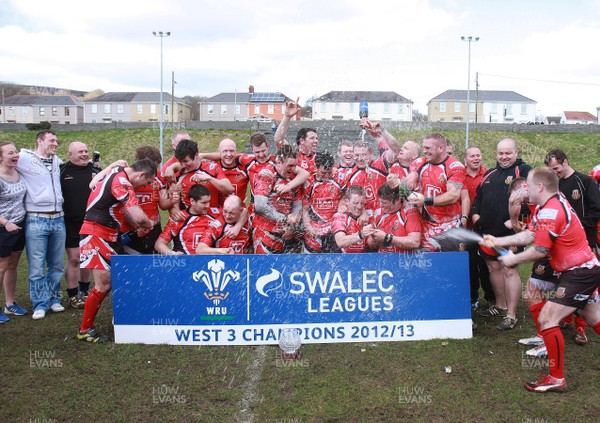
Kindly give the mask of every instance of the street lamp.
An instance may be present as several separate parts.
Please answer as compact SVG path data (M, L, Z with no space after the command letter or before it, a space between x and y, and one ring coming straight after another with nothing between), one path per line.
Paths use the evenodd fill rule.
M163 111L163 74L163 38L169 37L171 33L169 32L157 31L159 32L153 31L153 35L156 37L160 37L160 101L159 123L160 135L160 152L162 158L163 156ZM161 163L162 166L162 160Z
M470 72L471 50L471 43L479 41L479 37L473 36L461 36L461 40L468 42L468 72L467 95L467 101L466 124L466 129L465 148L467 149L469 146L469 129L470 95Z

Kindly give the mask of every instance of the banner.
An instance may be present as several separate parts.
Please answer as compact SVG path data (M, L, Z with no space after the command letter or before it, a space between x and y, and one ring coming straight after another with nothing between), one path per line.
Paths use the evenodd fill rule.
M438 338L468 338L472 337L467 253L416 253L320 254L185 256L115 256L111 257L115 335L115 343L132 343L198 345L244 345L277 344L280 329L299 328L303 343L363 342L420 340Z

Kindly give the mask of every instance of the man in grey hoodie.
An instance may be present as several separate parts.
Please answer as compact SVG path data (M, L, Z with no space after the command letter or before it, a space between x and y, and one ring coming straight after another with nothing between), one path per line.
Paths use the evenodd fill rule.
M24 180L27 191L25 199L25 205L27 213L26 224L26 249L28 261L28 281L33 310L32 318L36 320L44 318L48 309L57 312L63 312L64 308L60 303L60 280L64 272L64 249L66 234L62 207L63 199L60 181L60 172L59 165L63 162L55 155L58 145L58 141L55 133L48 131L40 131L36 137L37 146L35 150L22 149L19 156L18 170Z

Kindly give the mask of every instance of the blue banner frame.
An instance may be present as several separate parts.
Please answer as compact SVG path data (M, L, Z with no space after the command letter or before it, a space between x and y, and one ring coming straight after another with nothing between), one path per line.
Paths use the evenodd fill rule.
M183 256L115 256L111 257L115 337L116 343L132 343L200 345L242 345L277 344L280 329L297 328L301 330L303 343L386 341L430 339L435 338L468 338L472 337L467 253L415 253L402 254L384 253L355 254Z

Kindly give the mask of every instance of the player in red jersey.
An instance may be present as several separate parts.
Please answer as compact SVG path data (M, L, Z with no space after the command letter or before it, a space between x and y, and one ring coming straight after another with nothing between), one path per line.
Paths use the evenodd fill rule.
M155 224L146 215L138 204L134 190L138 187L150 184L156 175L156 165L149 160L141 160L128 167L116 167L100 182L91 191L83 224L81 228L80 255L81 268L92 269L95 285L86 300L83 318L77 339L89 342L106 342L107 338L99 334L94 327L94 320L103 300L111 290L110 256L116 254L118 233L122 223L118 218L121 214L118 209L125 208L124 216L137 228L150 229Z
M371 236L367 239L370 249L379 250L379 252L406 252L417 249L420 245L421 241L421 227L420 214L417 208L409 203L404 201L401 197L398 189L391 188L388 184L384 184L379 188L378 193L379 201L381 207L374 213L374 221L376 229Z
M301 128L296 135L297 153L297 165L306 170L311 174L314 174L315 168L315 156L318 146L318 140L317 131L313 128ZM278 126L274 136L276 147L279 148L289 143L285 140L291 119L300 112L300 107L297 98L296 102L290 101L286 101L286 107L284 116Z
M155 244L156 251L162 254L169 255L194 254L202 236L207 230L210 224L216 220L220 214L219 209L210 206L211 198L211 194L207 187L200 185L194 185L189 189L188 196L190 205L184 212L184 220L176 221L171 218L160 235ZM173 246L171 249L168 243L173 242Z
M305 251L311 253L326 253L339 252L332 233L332 223L333 215L337 212L339 203L342 196L342 187L332 179L333 156L325 152L317 152L315 161L316 171L306 184L304 188L303 211L304 245Z
M173 150L177 150L176 149L179 143L183 140L189 140L191 139L190 135L186 132L179 132L171 135L171 143ZM160 176L164 177L167 170L171 165L178 162L178 160L174 155L170 159L165 162L161 168Z
M540 380L526 383L524 388L537 392L546 392L563 389L567 385L564 374L564 339L558 323L577 309L596 333L600 335L600 302L589 303L590 298L600 283L600 263L589 247L582 224L569 203L559 192L559 181L557 175L549 168L536 168L529 172L527 179L527 189L530 202L538 205L532 223L532 231L527 230L514 235L498 238L487 235L483 239L487 247L495 246L527 245L533 242L533 246L518 254L509 253L498 258L506 267L514 267L521 263L530 262L549 256L550 264L558 274L558 282L554 296L545 303L539 315L539 323L547 350L549 367L549 375L543 376Z
M123 249L126 254L134 255L145 254L151 254L155 252L154 247L155 242L161 232L160 215L160 209L165 210L171 209L178 201L173 199L173 193L168 190L163 176L157 175L150 184L135 189L136 197L141 208L152 221L156 222L153 228L148 232L139 232L130 237L129 243L123 245ZM156 147L148 146L143 146L136 149L135 160L149 159L159 167L161 160L160 152ZM135 228L125 220L120 230L120 234L127 234Z
M246 166L242 164L238 158L236 145L234 141L230 139L223 139L219 144L218 150L219 152L219 159L218 163L229 181L230 181L234 188L234 194L245 202L249 179ZM223 207L225 200L230 196L220 192L219 195L219 207Z
M599 190L600 188L600 164L598 164L591 170L590 175L596 182L599 186ZM599 219L597 226L597 245L595 249L595 253L598 258L600 258L600 221Z
M347 201L347 212L337 212L333 218L333 227L332 229L337 246L345 253L359 253L366 252L368 248L367 239L375 230L371 218L365 226L359 224L359 219L362 215L365 209L366 198L365 192L361 186L353 185L348 188L345 193L345 197Z
M176 182L181 185L181 208L190 206L188 194L189 189L194 185L201 184L207 187L211 193L211 207L218 207L219 203L219 193L230 195L234 192L234 188L217 163L210 161L201 161L198 151L198 146L196 142L187 140L183 140L178 145L174 155L178 158L181 167L180 174Z
M284 146L278 150L274 164L264 168L258 176L254 191L255 215L252 221L254 252L258 254L283 253L292 251L297 248L299 237L297 226L300 222L302 214L302 187L283 192L277 190L278 185L288 185L292 180L296 166L296 154L290 146Z
M348 178L354 171L354 158L353 149L354 143L348 140L342 140L338 146L338 163L335 164L333 168L333 178L341 187L346 186Z
M245 254L250 253L250 232L247 222L242 228L235 237L227 237L227 230L234 227L243 217L244 206L241 199L235 195L231 195L225 200L222 212L222 216L212 222L202 236L196 250L196 254Z
M435 133L425 136L423 143L423 148L425 163L415 160L411 166L411 174L417 176L418 188L422 196L411 197L410 202L420 208L422 207L423 221L423 233L422 246L429 251L437 250L426 240L443 233L451 228L459 226L461 221L461 208L460 199L465 177L465 169L463 164L455 158L448 155L446 138L440 134Z
M369 165L372 159L373 154L372 147L369 143L359 141L354 145L355 170L348 180L348 186L358 185L363 187L365 196L365 211L368 216L372 217L374 212L379 206L378 202L377 191L387 180L387 173L374 168Z

